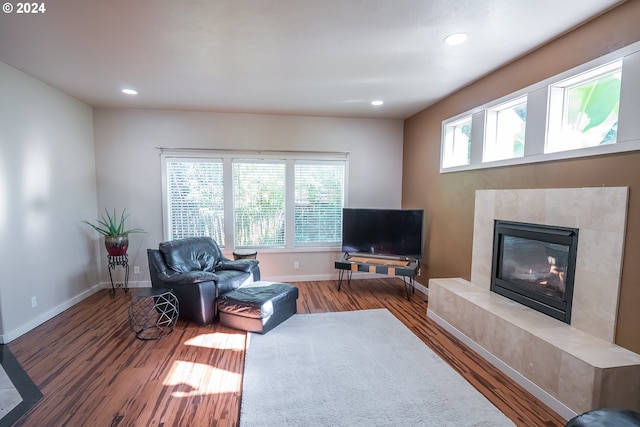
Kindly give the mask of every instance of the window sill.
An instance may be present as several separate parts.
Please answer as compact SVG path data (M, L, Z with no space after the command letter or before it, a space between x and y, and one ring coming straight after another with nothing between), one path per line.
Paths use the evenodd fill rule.
M458 166L440 169L440 173L444 173L491 168L538 163L545 162L611 154L640 150L640 140L632 140L624 142L618 142L614 144L591 147L566 151L527 156L523 157L469 165Z
M328 252L342 252L341 246L335 246L333 247L302 247L288 248L282 247L278 248L266 247L263 248L259 247L250 247L250 249L254 249L258 251L258 253L305 253ZM224 253L229 252L230 254L233 250L230 248L220 248Z

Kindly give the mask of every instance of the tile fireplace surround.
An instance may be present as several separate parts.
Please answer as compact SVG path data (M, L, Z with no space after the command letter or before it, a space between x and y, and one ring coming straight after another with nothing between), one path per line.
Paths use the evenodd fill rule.
M591 409L611 406L640 410L640 356L614 344L627 210L628 187L514 190L480 190L476 191L471 282L458 278L430 280L428 316L451 332L561 415L567 419ZM571 326L489 291L493 240L493 224L495 219L578 228L579 232Z

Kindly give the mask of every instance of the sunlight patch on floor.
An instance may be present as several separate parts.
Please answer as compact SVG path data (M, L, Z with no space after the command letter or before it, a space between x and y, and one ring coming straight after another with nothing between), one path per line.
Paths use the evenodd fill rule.
M232 333L214 332L216 333L202 334L188 340L183 344L187 345L201 347L205 348L218 349L226 350L224 349L243 351L245 344L246 334L241 332L236 333Z
M170 387L182 388L184 390L177 390L171 393L173 397L186 397L225 393L233 393L241 391L242 381L242 375L205 364L183 361L175 361L172 366L171 370L165 379L163 385Z

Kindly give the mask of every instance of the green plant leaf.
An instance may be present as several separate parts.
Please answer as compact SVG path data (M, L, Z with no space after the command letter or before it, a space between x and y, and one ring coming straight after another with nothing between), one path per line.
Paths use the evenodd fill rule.
M580 120L580 116L586 116L589 120L578 129L583 133L603 123L609 116L612 112L617 111L619 104L621 80L613 75L608 75L589 83L572 89L580 101L579 109L570 113L570 120L575 121Z
M145 231L139 228L125 230L125 221L130 216L126 212L126 207L122 212L119 219L114 208L112 216L105 207L105 214L102 214L100 218L96 220L96 224L93 224L85 220L82 221L90 226L99 233L105 236L115 236L124 235L132 233L144 233Z

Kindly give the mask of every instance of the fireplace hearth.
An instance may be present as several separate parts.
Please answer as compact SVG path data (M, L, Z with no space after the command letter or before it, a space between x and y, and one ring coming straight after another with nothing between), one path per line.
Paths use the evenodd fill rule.
M596 187L584 188L477 190L475 200L471 278L430 279L428 315L557 412L569 419L582 412L601 407L624 407L640 410L637 387L640 382L640 356L614 344L618 319L618 305L629 191L627 187ZM579 229L579 247L576 255L574 285L572 291L570 325L490 291L494 242L495 219L532 224L559 225Z
M571 311L579 229L563 227L496 220L494 226L493 258L490 290L566 323L571 324Z

